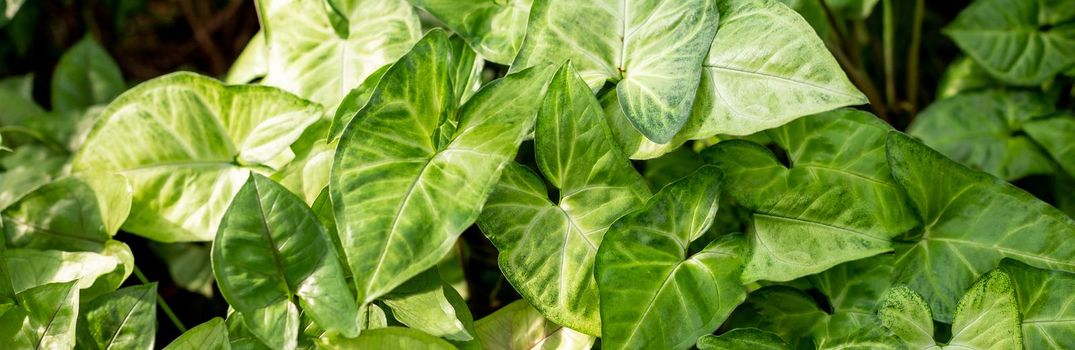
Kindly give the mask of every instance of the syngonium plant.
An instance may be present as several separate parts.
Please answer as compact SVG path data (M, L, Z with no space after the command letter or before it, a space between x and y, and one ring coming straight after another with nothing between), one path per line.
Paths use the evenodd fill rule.
M0 348L154 348L158 285L145 281L119 231L170 244L155 246L183 287L211 296L214 283L231 310L186 331L165 349L427 348L432 349L702 349L882 348L1039 349L1075 346L1075 220L1005 180L1046 173L1068 182L1075 171L1073 117L1040 92L1004 89L997 84L1038 85L1073 65L1075 7L1064 1L1013 0L1019 16L1008 16L1000 0L977 0L945 31L969 56L944 77L951 94L926 110L907 136L866 111L846 107L867 104L806 19L776 0L535 0L485 1L401 0L258 0L261 28L223 82L194 73L172 73L126 90L114 62L90 39L65 54L53 82L51 113L35 105L26 90L5 84L3 123L33 131L5 140L0 207L5 238L0 263ZM476 321L468 307L457 245L473 225L497 248L500 273L521 298ZM877 1L823 1L850 18L866 18ZM1026 46L1035 63L997 52L1009 41ZM443 28L423 30L419 10L432 15ZM144 283L119 288L133 271Z

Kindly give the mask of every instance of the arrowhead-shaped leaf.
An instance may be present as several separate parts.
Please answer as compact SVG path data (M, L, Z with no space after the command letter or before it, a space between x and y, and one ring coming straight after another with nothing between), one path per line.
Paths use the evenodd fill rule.
M331 9L323 0L257 0L268 55L266 59L267 69L262 84L278 87L324 105L328 111L333 111L346 94L361 83L373 72L403 55L421 36L421 27L414 9L404 0L335 0ZM337 32L331 21L330 16L341 16L347 29L346 33Z
M45 185L25 196L2 212L7 248L59 249L73 251L100 251L126 219L131 207L131 191L125 177L113 174L88 174L64 178Z
M753 221L748 233L753 249L743 275L744 281L766 280L785 281L822 271L838 264L892 250L891 239L915 227L916 221L906 196L890 174L884 153L886 136L891 127L868 113L845 109L799 119L783 127L765 132L786 153L790 167L781 163L776 154L761 145L743 140L721 142L703 152L703 158L721 168L726 176L726 194L740 205L753 211Z
M510 65L518 52L526 32L528 18L532 0L484 1L428 0L410 0L414 5L430 12L454 32L462 36L483 58L499 64Z
M80 110L99 104L106 104L125 90L126 86L116 62L107 53L91 36L86 36L64 53L57 65L51 81L51 105L53 110L61 112Z
M249 170L279 167L293 156L288 148L308 126L323 117L321 109L316 105L274 88L258 86L226 86L212 79L189 73L175 73L139 85L120 96L103 111L99 121L73 161L73 172L112 172L124 175L131 183L133 198L130 216L123 226L124 230L164 242L209 240L215 236L217 224L234 195L246 180Z
M896 281L909 287L923 296L937 320L951 322L957 296L969 287L977 278L997 265L1003 257L1009 257L1037 267L1075 272L1075 262L1069 258L1075 255L1075 221L1058 210L1010 184L984 173L972 170L944 157L939 153L901 133L891 132L888 139L888 158L894 178L906 191L924 226L917 240L897 247Z
M1038 269L1011 259L1005 259L998 268L1010 277L1014 285L1020 313L1023 340L1027 349L1075 348L1075 309L1068 306L1075 302L1075 274L1057 271Z
M245 323L259 339L274 348L294 348L299 326L299 307L322 327L352 337L358 334L358 308L347 286L342 267L338 263L332 243L315 215L301 199L267 178L254 174L238 193L221 222L219 233L213 243L212 259L214 273L222 294L232 307L244 316Z
M550 201L543 180L520 164L509 165L483 211L478 225L499 251L499 264L507 279L524 298L553 322L593 335L600 335L599 296L593 274L593 262L605 232L614 221L639 207L649 195L645 182L611 140L597 101L570 64L565 64L553 77L537 119L534 138L537 163L544 177L559 190L560 197L555 203Z
M976 0L966 8L942 32L952 39L960 49L993 75L1010 84L1025 85L1037 85L1070 67L1075 61L1075 8L1069 0Z
M17 296L18 308L9 310L0 317L0 345L13 349L70 349L75 346L76 332L75 328L79 310L79 290L77 281L59 283L53 283L37 286L21 292Z
M516 73L488 84L459 108L453 84L459 77L453 64L466 64L453 57L451 41L443 31L436 30L431 32L385 74L369 102L352 121L341 137L329 185L340 237L354 276L360 303L367 304L437 263L451 248L462 231L476 220L482 205L499 178L502 170L513 158L521 141L530 130L544 91L548 75L547 70L533 69Z
M525 40L511 67L513 71L540 64L560 65L566 60L571 60L592 90L596 91L607 81L615 84L620 104L631 124L648 139L658 143L667 143L683 126L690 115L702 69L701 63L713 42L719 17L712 0L688 0L684 1L652 0L640 1L606 0L590 2L567 0L537 1L532 7ZM671 42L665 38L677 38Z
M686 349L695 343L698 337L714 331L735 307L745 299L746 290L739 282L745 245L739 236L726 236L693 253L688 251L688 245L708 229L716 212L722 177L718 168L706 166L689 176L667 186L655 195L637 212L621 218L609 229L596 257L595 274L601 295L602 348L617 349L631 348Z
M157 327L156 301L157 293L157 283L153 283L120 289L109 294L103 295L91 301L82 308L79 317L77 336L80 348L91 349L153 349Z
M192 328L181 335L164 348L164 350L200 350L204 349L227 350L231 349L228 333L224 320L218 317L216 317L210 320Z

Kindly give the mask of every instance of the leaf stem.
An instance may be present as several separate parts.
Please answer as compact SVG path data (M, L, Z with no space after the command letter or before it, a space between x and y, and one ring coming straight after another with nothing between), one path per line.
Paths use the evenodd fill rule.
M885 79L885 89L886 101L891 105L895 105L896 99L894 49L894 43L895 29L893 9L891 0L882 0L883 10L882 40L883 44L883 59Z
M178 330L182 333L187 331L187 327L182 323L174 313L165 300L157 292L157 303ZM148 284L150 282L135 264L133 271L137 278L144 284Z
M915 4L912 28L912 35L907 60L907 66L906 97L908 101L912 116L917 110L917 102L918 94L919 74L920 50L922 34L922 26L924 15L924 0L916 0Z

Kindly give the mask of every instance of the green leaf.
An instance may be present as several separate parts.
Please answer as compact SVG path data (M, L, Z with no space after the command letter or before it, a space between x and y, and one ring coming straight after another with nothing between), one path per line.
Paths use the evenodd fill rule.
M523 300L518 300L501 308L489 315L477 321L475 325L478 336L487 349L520 349L543 350L583 350L590 349L594 342L595 338L591 336L557 324L543 317L541 313Z
M1075 176L1075 149L1072 145L1072 140L1075 140L1075 115L1070 112L1064 112L1054 117L1027 122L1023 126L1026 133L1051 156L1068 175Z
M87 174L80 176L66 177L43 186L25 196L2 212L4 233L7 247L66 250L71 251L100 251L126 219L131 206L131 189L124 176L111 174Z
M245 318L242 314L234 311L234 309L230 309L225 322L228 332L229 346L235 350L269 350L271 349L261 342L249 329L246 325Z
M721 18L716 37L706 59L692 119L699 120L689 138L696 139L721 134L745 135L782 125L803 116L822 112L845 106L867 104L867 99L847 78L845 73L806 21L786 5L770 0L726 0L717 2Z
M267 60L268 52L266 46L266 41L264 31L258 31L249 41L247 45L233 63L226 75L224 81L228 84L242 84L249 83L265 76L268 68Z
M678 179L688 176L698 168L704 165L704 161L701 158L698 153L687 147L681 147L673 151L658 158L647 160L644 163L642 174L648 183L650 188L654 190L658 190Z
M843 16L853 19L864 19L869 17L879 0L823 0L826 5Z
M686 349L695 343L699 336L713 332L735 307L744 300L747 291L738 283L744 244L739 236L728 236L711 243L700 251L690 255L687 249L690 242L704 233L712 222L721 188L722 177L717 167L701 167L697 172L666 187L656 194L638 211L620 219L609 230L596 256L595 273L601 297L602 347L611 349L636 348Z
M90 288L100 278L122 267L123 262L119 258L109 255L87 252L66 252L51 250L17 249L7 249L3 255L12 288L15 293L20 293L34 287L46 284L76 281L79 288L84 289ZM114 290L123 280L106 282L114 282L109 291Z
M507 76L484 87L460 108L455 108L458 98L451 96L455 60L451 55L451 42L443 31L433 30L386 73L366 107L362 109L342 135L331 174L330 187L340 237L354 276L360 303L367 304L437 263L451 248L462 231L476 220L482 205L498 180L501 171L515 155L521 141L530 130L547 81L547 70L532 69Z
M953 40L959 48L994 76L1007 83L1019 85L1037 85L1075 64L1075 6L1065 0L976 0L963 10L942 32Z
M437 267L441 279L446 283L453 287L463 300L469 299L470 289L466 278L465 263L469 256L469 247L464 240L460 238L453 249L438 262Z
M215 316L214 318L190 329L171 342L164 350L200 350L204 349L227 350L231 350L227 329L223 319Z
M553 322L595 336L600 334L599 297L593 270L594 259L606 230L617 219L642 205L650 194L643 179L612 142L602 119L599 105L586 85L569 64L564 64L553 77L537 118L534 137L537 164L545 178L558 189L559 197L552 203L542 179L522 165L513 164L508 167L483 210L479 226L500 252L499 265L506 278L527 301Z
M33 101L33 93L34 73L27 73L27 74L16 76L11 76L0 79L0 90L5 90L16 93L25 100Z
M1022 335L1026 349L1075 348L1075 309L1068 307L1075 299L1075 274L1056 271L1038 269L1011 259L1006 259L1001 262L999 269L1009 276L1013 283L1021 317Z
M294 348L299 325L299 309L292 300L296 299L303 310L325 329L352 337L358 334L358 309L345 281L343 267L339 265L331 242L315 215L299 198L271 180L255 173L238 193L221 222L219 233L213 243L212 257L214 273L222 294L231 306L244 316L245 323L259 339L274 348Z
M921 296L905 286L899 286L891 289L883 296L878 315L882 324L908 345L916 349L939 349L933 339L934 329L932 315L928 306Z
M897 247L896 280L921 294L930 306L935 318L943 322L951 321L956 296L1006 256L1041 268L1075 271L1075 263L1069 258L1075 254L1075 221L1058 210L1010 184L981 172L974 171L945 158L939 153L903 134L892 131L888 139L888 158L894 177L907 192L924 225L918 240Z
M197 293L209 298L213 297L213 288L214 280L211 262L210 246L194 243L176 243L166 244L150 242L150 248L166 263L170 276L175 284L189 291Z
M493 0L473 1L438 0L411 0L412 4L429 12L440 20L455 33L459 33L483 58L499 64L510 65L519 50L526 32L527 22L532 0L520 0L498 1Z
M703 350L788 350L792 348L778 336L772 333L752 328L741 328L732 330L719 336L709 335L704 336L698 339L697 344L698 349Z
M53 283L37 286L21 292L17 296L18 308L9 310L0 317L0 343L4 348L19 349L70 349L75 346L76 324L79 308L78 282L71 281L63 283Z
M321 109L316 105L274 88L258 86L226 86L212 79L189 73L174 73L139 85L120 96L103 111L99 121L74 159L72 167L75 172L112 172L124 175L131 182L133 201L130 216L123 226L124 230L163 242L211 240L216 234L218 222L235 194L246 180L250 169L264 169L282 166L291 155L288 148L308 126L323 117Z
M79 348L88 349L153 349L157 327L156 320L156 300L157 283L152 283L120 289L112 293L101 296L91 301L82 308L79 318L77 335Z
M404 0L336 0L343 12L338 13L346 20L347 34L342 36L333 27L329 15L332 10L321 0L257 0L267 54L267 69L262 84L278 87L324 105L328 111L333 111L347 93L380 67L391 63L405 53L421 36L419 20L412 7Z
M1035 174L1049 174L1053 170L1047 154L1029 138L1019 133L1032 118L1046 115L1055 112L1053 104L1043 95L1031 92L1011 92L999 90L965 93L933 103L921 112L908 129L908 133L919 138L926 144L952 159L970 167L981 170L1005 179L1012 180Z
M952 97L964 92L979 90L992 87L1000 87L1002 84L998 82L987 72L973 60L965 56L962 56L948 65L939 83L937 89L938 99L942 99Z
M464 318L470 318L469 322L473 322L472 317L462 317L471 315L465 305L461 310L453 307L453 303L449 301L449 293L453 297L461 300L451 287L442 281L436 268L431 268L401 285L381 299L391 310L393 315L397 320L411 328L417 329L434 336L444 338L450 341L460 341L465 342L475 339L473 335L468 332L464 324Z
M53 110L61 112L75 110L82 110L93 105L107 103L124 91L126 87L118 66L103 48L90 36L86 36L63 54L60 59L53 74L51 84L51 101Z
M760 288L752 292L743 304L738 306L729 317L724 326L730 328L754 328L773 333L786 340L792 345L803 343L811 337L811 330L828 321L828 316L808 294L792 287L777 285Z
M743 140L724 141L702 152L703 158L721 168L726 175L726 194L738 204L753 211L752 222L748 234L753 250L742 277L745 282L760 280L786 281L822 271L838 264L892 250L891 239L915 227L916 221L906 196L890 175L884 152L886 136L891 127L866 112L843 109L800 119L766 133L787 155L790 168L781 163L775 154L761 145Z
M690 115L702 69L701 63L713 42L718 22L718 14L712 0L663 1L655 0L631 2L607 0L591 3L581 3L571 0L539 1L532 7L525 40L511 67L513 71L540 64L558 65L567 60L571 61L592 90L597 91L607 81L615 84L619 102L631 124L645 137L657 143L668 143L685 124ZM677 38L670 42L665 38Z
M324 349L402 349L427 350L452 350L457 349L446 341L417 330L398 327L389 327L364 331L359 337L351 339L341 338L334 338L329 341L325 341L319 344Z
M350 91L342 100L334 115L330 129L329 140L338 140L346 128L351 122L353 117L366 105L373 94L385 72L392 66L386 65L372 73L358 86Z

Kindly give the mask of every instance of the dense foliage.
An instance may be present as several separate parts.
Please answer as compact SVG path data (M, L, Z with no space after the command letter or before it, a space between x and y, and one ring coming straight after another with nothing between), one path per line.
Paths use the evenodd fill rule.
M899 97L895 83L896 6L889 0L256 0L261 27L223 80L179 71L130 87L110 55L89 35L65 52L52 73L47 110L35 101L32 75L0 80L0 229L0 349L150 349L158 346L158 315L182 332L165 349L932 349L1075 349L1075 73L1075 2L1067 0L975 0L941 30L963 55L950 64L937 85L936 100L917 112L923 0L913 2L911 59L897 67L908 73L907 94ZM146 247L167 264L170 281L192 292L226 301L228 312L205 317L188 330L159 292L139 268ZM883 48L872 67L846 32L866 33L866 19L880 16ZM484 270L466 258L479 244L494 247L498 265ZM15 26L22 1L0 2L0 27ZM509 288L513 299L476 308L475 294L495 294ZM870 80L871 68L885 75L884 96Z

